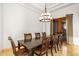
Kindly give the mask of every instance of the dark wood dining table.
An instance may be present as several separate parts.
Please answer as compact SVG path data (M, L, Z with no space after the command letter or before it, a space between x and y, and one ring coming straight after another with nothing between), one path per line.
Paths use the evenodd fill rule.
M34 49L38 46L42 44L42 38L38 39L33 38L31 41L28 41L24 42L24 40L18 40L18 48L20 49L21 44L22 45L26 47L29 51L29 55L32 56L33 54Z
M24 42L24 40L18 40L18 48L19 50L21 45L22 45L26 47L29 51L29 55L32 56L33 56L33 52L36 47L42 44L42 40L44 40L42 38L38 39L33 38L31 39L33 40ZM47 38L48 38L48 37L47 36Z

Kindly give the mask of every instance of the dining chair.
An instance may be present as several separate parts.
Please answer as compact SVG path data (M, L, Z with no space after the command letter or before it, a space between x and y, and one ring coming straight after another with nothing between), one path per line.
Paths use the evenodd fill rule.
M24 34L24 42L29 41L33 40L32 39L32 34L31 33L28 33Z
M34 54L38 56L43 56L45 53L47 57L48 55L48 42L47 38L43 38L42 42L42 46L38 49L37 47L34 51Z
M35 33L35 39L40 39L41 37L40 33Z
M52 49L54 49L57 54L57 50L56 46L57 46L55 38L55 34L51 34L53 35L49 35L51 36L49 45L49 49L51 49L51 54L53 57L53 53Z
M59 45L61 49L62 46L63 40L63 37L62 32L60 32L58 37L59 41Z
M8 40L10 40L12 46L13 54L16 56L29 56L29 54L27 53L29 53L27 49L24 48L18 49L18 46L16 46L12 38L11 38L9 35Z
M59 50L59 37L58 39L59 35L58 33L55 33L55 41L58 52Z
M42 38L46 37L46 32L42 32Z

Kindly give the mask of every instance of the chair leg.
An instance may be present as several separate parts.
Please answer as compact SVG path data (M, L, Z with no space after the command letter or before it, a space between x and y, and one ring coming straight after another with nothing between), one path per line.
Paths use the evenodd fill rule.
M57 49L59 52L59 46L58 48L59 43L57 43Z
M61 43L59 43L59 46L61 50Z
M61 45L62 47L63 42L61 39Z
M56 48L55 46L54 49L57 54Z
M53 52L51 47L51 53L53 57Z
M60 40L59 46L61 50L62 47L62 42Z
M60 50L62 47L62 41L60 41L59 44Z
M48 53L46 53L46 56L48 56Z
M46 51L46 56L48 56L48 51Z

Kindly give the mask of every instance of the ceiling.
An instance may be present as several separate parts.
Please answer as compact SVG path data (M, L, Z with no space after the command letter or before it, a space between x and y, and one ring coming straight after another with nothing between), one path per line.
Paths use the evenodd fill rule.
M67 7L73 4L71 3L46 3L47 10L49 12L53 12L60 9ZM45 4L45 3L21 3L20 5L24 6L26 9L27 7L31 8L31 9L41 13L42 12L44 12Z

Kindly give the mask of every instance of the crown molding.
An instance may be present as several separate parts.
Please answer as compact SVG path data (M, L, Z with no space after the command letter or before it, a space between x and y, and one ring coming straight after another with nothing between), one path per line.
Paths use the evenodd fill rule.
M64 3L66 4L61 4L55 7L50 9L50 12L52 12L62 9L66 7L68 7L75 4L71 3Z
M32 3L17 3L18 5L27 9L37 13L41 13L41 11L39 10L37 10L39 9L34 6L30 4Z
M32 3L20 3L17 5L23 6L21 7L27 8L27 9L40 14L45 11L41 8L39 8L43 5L37 6L35 5L39 5L39 3L37 4L32 5L34 4ZM67 7L71 6L72 5L76 3L58 3L54 4L52 3L51 5L47 7L47 9L49 12L53 12L64 8Z
M56 4L52 4L52 5L47 8L50 9L51 9L56 7L64 3L54 3Z

